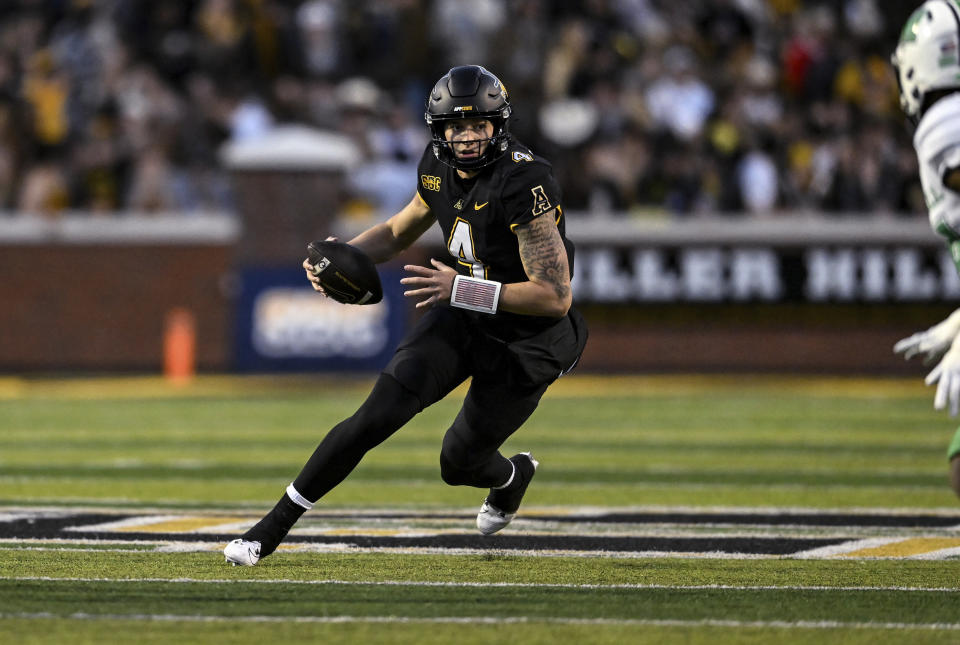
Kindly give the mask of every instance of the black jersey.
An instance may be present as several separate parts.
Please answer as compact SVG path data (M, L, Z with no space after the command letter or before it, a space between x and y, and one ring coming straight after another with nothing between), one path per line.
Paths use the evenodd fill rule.
M455 169L439 161L428 144L418 166L418 194L436 217L441 227L448 252L456 261L456 266L460 274L506 283L520 282L529 280L524 270L514 229L551 212L566 246L571 273L573 268L573 245L565 238L565 220L562 209L560 188L553 176L551 164L518 142L512 141L506 153L472 179L461 179ZM556 319L499 312L495 315L478 314L478 321L486 331L504 340L531 335L555 323Z

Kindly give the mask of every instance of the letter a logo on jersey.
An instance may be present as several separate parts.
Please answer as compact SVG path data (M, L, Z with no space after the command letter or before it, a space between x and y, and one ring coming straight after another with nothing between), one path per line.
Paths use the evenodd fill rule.
M534 202L532 210L532 215L537 216L542 214L553 208L541 184L531 189L534 197Z

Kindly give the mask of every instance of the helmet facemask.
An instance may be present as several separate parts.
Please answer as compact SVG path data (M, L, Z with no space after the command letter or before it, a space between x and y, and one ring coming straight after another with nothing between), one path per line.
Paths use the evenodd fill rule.
M446 139L445 128L454 119L431 117L428 113L427 122L431 130L433 151L439 160L457 169L466 171L480 169L490 164L502 155L507 149L509 145L509 134L507 126L507 120L498 116L472 115L468 117L457 117L465 119L488 119L493 126L493 134L488 138L481 138L450 141ZM479 145L484 142L487 144L482 153L478 157L465 159L457 156L454 148L455 144L469 143Z

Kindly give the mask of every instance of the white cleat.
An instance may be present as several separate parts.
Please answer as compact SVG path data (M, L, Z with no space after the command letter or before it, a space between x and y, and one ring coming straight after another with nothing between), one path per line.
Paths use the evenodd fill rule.
M261 543L257 541L247 541L237 538L228 543L223 551L226 561L234 566L253 566L257 564L260 558Z
M507 514L486 502L485 500L477 517L477 527L482 535L490 535L499 531L508 525L516 515L516 513Z

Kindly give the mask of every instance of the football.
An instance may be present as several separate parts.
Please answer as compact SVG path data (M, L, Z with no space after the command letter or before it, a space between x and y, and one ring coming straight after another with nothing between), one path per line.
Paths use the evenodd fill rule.
M378 303L382 298L382 286L375 266L368 256L358 249L346 243L335 241L314 241L307 244L308 259L326 295L340 303L349 304L366 305Z

